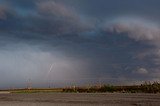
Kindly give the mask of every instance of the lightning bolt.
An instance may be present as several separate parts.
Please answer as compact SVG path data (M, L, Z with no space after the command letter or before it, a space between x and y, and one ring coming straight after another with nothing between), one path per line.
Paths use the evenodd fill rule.
M53 63L50 67L48 74L51 73L51 72L53 68L53 64L54 65Z

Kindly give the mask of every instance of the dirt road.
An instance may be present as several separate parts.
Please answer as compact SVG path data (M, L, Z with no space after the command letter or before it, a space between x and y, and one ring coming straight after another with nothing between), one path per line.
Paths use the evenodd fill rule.
M160 106L160 94L120 94L116 93L110 94L111 93L105 94L84 94L58 93L38 93L34 94L0 94L0 106Z

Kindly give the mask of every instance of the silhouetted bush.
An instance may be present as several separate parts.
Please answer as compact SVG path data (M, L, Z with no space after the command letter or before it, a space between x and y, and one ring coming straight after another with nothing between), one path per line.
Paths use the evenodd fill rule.
M142 92L149 93L160 93L160 83L156 82L155 81L152 85L150 82L145 82L145 83L141 85L141 88Z

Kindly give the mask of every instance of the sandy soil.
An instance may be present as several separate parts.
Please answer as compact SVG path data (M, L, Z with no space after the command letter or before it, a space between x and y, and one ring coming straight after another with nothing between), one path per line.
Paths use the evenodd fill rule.
M116 93L110 94L83 94L57 93L39 93L35 94L0 94L0 106L160 106L160 94L120 94Z

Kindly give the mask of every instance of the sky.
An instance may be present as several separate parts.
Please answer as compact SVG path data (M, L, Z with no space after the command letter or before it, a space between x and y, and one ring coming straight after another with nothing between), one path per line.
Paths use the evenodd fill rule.
M139 84L145 81L160 81L160 11L160 1L158 0L81 0L0 0L0 88L23 88L29 85L33 87L61 87L77 85L78 86L100 84L98 83L107 84L125 85L130 84Z

